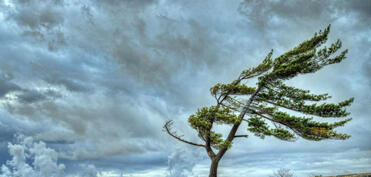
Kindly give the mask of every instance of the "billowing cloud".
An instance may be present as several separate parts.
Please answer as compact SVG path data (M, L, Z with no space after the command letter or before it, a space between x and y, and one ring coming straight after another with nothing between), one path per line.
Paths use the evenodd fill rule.
M15 176L22 177L60 177L64 176L83 177L97 177L99 173L94 165L89 164L82 164L79 166L80 170L77 174L69 175L65 173L66 166L62 163L58 163L58 153L54 149L47 147L45 143L41 141L37 142L31 137L26 137L22 135L17 135L17 144L8 143L8 148L9 152L13 159L7 161L6 163L1 166L0 177L11 177Z
M167 177L192 177L197 175L193 173L193 169L200 160L202 160L202 156L198 150L199 149L195 149L191 151L186 150L182 149L177 149L177 151L176 151L169 156L168 163L169 164Z
M63 176L65 167L65 165L57 163L58 153L52 149L47 148L45 143L41 142L34 142L32 138L28 137L19 136L20 144L13 144L9 143L8 148L12 158L11 160L7 161L6 165L2 165L1 170L0 176L5 177L15 176L26 177L56 177ZM32 165L28 164L29 159L33 159Z
M98 172L95 166L93 165L83 165L82 164L81 169L83 169L80 175L82 177L98 177Z

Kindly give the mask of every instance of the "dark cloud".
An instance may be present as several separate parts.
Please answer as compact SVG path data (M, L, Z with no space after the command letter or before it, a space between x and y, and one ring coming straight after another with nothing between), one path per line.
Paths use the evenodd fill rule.
M59 79L55 77L48 77L50 78L45 78L45 81L50 84L57 85L61 85L65 87L68 90L72 92L85 92L90 90L78 82L76 81L64 78L59 78Z
M130 39L124 38L115 45L113 47L113 57L122 68L123 72L130 74L138 81L140 81L145 84L156 86L169 89L168 85L172 85L179 81L174 79L188 68L187 67L192 66L195 73L199 72L202 67L212 67L221 63L219 54L213 52L217 47L206 28L194 21L183 21L175 22L159 19L164 26L164 31L157 35L151 40L147 39L143 39L138 46L137 39ZM189 31L176 31L178 25L189 29Z
M124 170L125 174L155 176L176 175L205 175L209 161L189 159L192 155L175 152L180 145L162 132L163 122L173 118L179 133L184 133L186 139L197 140L196 133L187 126L186 118L201 106L206 106L214 103L208 93L211 86L218 82L231 82L242 70L257 64L273 48L275 57L332 23L332 29L329 40L343 39L344 48L350 48L348 59L340 64L329 67L312 75L302 76L288 83L320 93L327 92L334 96L334 101L356 96L356 101L351 108L354 120L342 130L353 135L350 141L314 143L300 141L290 144L270 139L262 140L254 138L236 142L221 166L221 174L228 176L239 171L241 177L248 173L264 176L271 174L263 171L279 163L278 159L284 159L287 168L293 168L301 174L308 174L311 168L319 168L322 162L323 168L338 169L327 165L324 155L343 168L362 155L368 156L369 142L365 140L370 132L368 127L370 75L369 29L370 3L362 1L227 1L155 1L149 0L129 1L102 1L92 0L82 1L32 0L28 1L15 0L1 2L0 25L0 67L1 71L0 84L1 113L8 116L0 118L0 125L8 125L16 131L7 132L4 141L8 141L10 134L22 131L38 140L43 140L60 152L63 163L73 165L90 162L96 165L98 170L115 172ZM359 170L366 169L369 157L353 165ZM340 151L350 152L349 156L339 156ZM312 151L334 152L322 155ZM308 159L305 164L301 159Z
M0 99L10 101L19 101L19 102L27 104L42 101L44 100L56 98L60 96L59 94L52 90L48 90L43 93L36 90L25 89L14 83L9 79L5 78L1 78L0 81Z
M360 23L361 23L366 27L370 25L371 25L371 23L366 19L369 19L371 16L371 2L367 1L357 0L355 1L349 2L351 1L341 1L343 2L339 4L339 8L344 10L346 14L347 13L353 13L358 16Z
M239 11L246 16L253 22L257 24L261 27L272 25L279 23L297 23L297 25L303 25L312 26L316 24L325 22L330 23L335 22L340 19L356 16L353 20L357 23L367 26L371 24L367 21L363 21L371 16L370 12L371 6L369 2L361 1L339 1L335 2L327 1L286 1L266 0L262 1L250 0L244 0L239 7Z
M9 80L1 79L0 80L0 98L4 97L7 94L14 91L18 91L22 89L17 85L8 81Z
M314 19L323 18L326 20L330 20L333 18L331 15L334 11L332 3L328 2L314 1L283 1L285 2L278 1L269 1L245 0L240 4L239 11L243 14L247 16L251 21L255 23L260 27L266 27L274 24L281 23L293 23L305 24L306 20L314 21ZM307 25L314 25L311 23L307 23Z
M31 29L38 29L42 28L51 29L57 26L62 23L63 23L63 17L61 13L57 11L55 11L54 6L59 6L62 2L53 0L47 1L41 4L36 1L25 1L21 0L19 1L14 1L12 2L16 4L15 6L17 7L15 13L10 15L9 18L14 19L17 23L18 25L27 27Z
M22 0L12 1L14 9L8 11L8 19L15 21L17 25L22 29L24 36L31 36L33 39L44 42L47 44L49 50L55 50L57 47L65 44L65 39L64 34L61 29L64 21L63 10L63 1L59 0L49 0L39 4L39 1L29 0L26 1Z
M346 33L354 35L368 29L371 24L365 19L370 18L369 13L365 13L370 6L368 2L354 1L355 2L343 1L284 1L266 0L262 1L248 0L244 0L240 4L238 9L240 13L246 16L249 24L259 29L265 31L261 39L267 41L267 44L272 45L279 49L293 47L300 40L284 40L287 39L291 39L294 33L298 39L298 37L305 39L308 38L305 34L312 34L317 31L326 27L327 25L332 24L332 29L337 31L330 34L336 38L340 38L344 41L348 41Z
M27 91L29 92L25 92L17 97L18 98L20 102L25 103L30 103L37 102L41 100L44 100L46 97L42 94L38 92L34 91Z
M151 0L139 0L135 1L127 0L120 0L104 1L94 0L94 3L97 3L98 6L102 6L102 5L106 7L111 8L117 9L129 7L130 8L139 8L139 9L147 6L152 4L156 2L157 1Z

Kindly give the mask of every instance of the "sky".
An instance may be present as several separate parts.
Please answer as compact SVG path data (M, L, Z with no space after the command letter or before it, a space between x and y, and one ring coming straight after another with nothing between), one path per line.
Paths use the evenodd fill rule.
M371 166L371 108L371 19L371 1L356 0L350 1L323 1L303 0L299 1L261 0L114 0L108 1L86 0L0 0L0 165L3 165L0 175L11 176L16 173L40 176L60 176L91 177L95 176L168 177L196 177L207 176L210 162L204 150L184 144L173 139L162 130L166 120L174 120L174 128L187 139L198 142L197 133L187 124L187 117L201 107L215 105L215 101L209 93L209 88L218 83L228 83L235 79L241 71L259 64L272 48L276 57L311 37L315 33L331 24L329 43L341 38L344 48L350 49L346 60L338 64L329 66L313 74L303 75L286 82L287 84L319 93L328 93L333 96L330 102L335 102L354 97L355 101L348 109L353 120L337 131L352 135L347 141L331 140L316 142L299 139L295 142L285 142L269 137L261 140L249 133L249 138L237 140L223 158L218 169L221 177L234 176L268 176L280 168L290 169L298 177L318 174L331 175L350 173L370 172ZM246 133L246 125L238 131Z

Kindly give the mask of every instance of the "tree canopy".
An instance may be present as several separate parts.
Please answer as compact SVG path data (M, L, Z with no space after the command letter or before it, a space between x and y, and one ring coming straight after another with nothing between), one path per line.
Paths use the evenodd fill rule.
M232 145L234 138L247 137L249 135L237 135L236 133L240 125L244 122L248 124L248 131L261 138L268 136L272 136L285 141L293 141L300 137L309 140L318 141L326 139L336 139L343 140L349 138L351 135L335 132L335 128L343 125L351 120L351 118L344 119L331 123L319 121L314 117L326 119L331 118L340 118L347 117L350 113L346 111L346 107L352 103L354 99L352 98L336 103L326 103L325 101L331 97L327 93L321 94L314 94L310 91L287 85L284 82L301 74L313 73L328 65L338 63L345 59L348 50L338 51L342 46L341 40L337 40L328 47L324 47L320 48L327 40L330 29L330 24L327 28L318 32L310 39L301 43L296 47L273 59L273 50L272 49L259 65L242 71L238 78L230 83L226 84L218 83L210 89L211 95L216 99L216 106L199 108L196 113L189 116L188 121L191 127L197 131L198 135L203 143L195 143L185 140L174 131L171 127L172 122L168 121L164 127L169 134L180 141L197 146L204 147L212 161L212 167L215 162L216 166L225 153ZM225 136L213 130L214 124L223 124L232 125L229 134ZM245 81L257 76L257 81L255 86L248 86ZM210 171L210 176L216 176L216 168L215 172Z

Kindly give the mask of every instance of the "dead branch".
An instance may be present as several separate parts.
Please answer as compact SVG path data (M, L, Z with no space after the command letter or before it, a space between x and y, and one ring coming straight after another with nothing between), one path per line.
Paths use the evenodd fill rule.
M174 121L170 120L166 122L163 128L164 128L167 133L174 138L182 142L192 145L201 147L205 147L205 145L195 143L185 140L181 138L183 136L179 136L175 134L177 133L173 131L171 131L171 127L173 123L173 122Z

